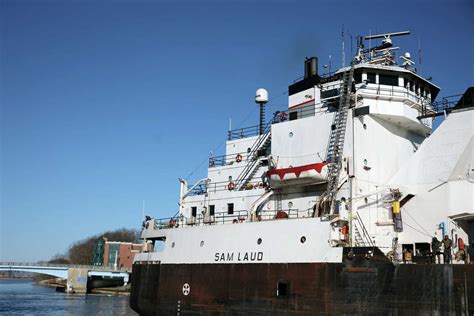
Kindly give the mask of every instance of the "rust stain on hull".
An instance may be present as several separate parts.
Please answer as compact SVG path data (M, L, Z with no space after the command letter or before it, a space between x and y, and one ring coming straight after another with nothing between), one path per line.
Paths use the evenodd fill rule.
M448 265L418 264L394 266L388 262L360 260L356 259L342 263L242 264L140 264L133 266L132 289L130 300L131 307L142 315L176 315L178 311L182 314L223 315L257 314L264 315L338 315L345 314L368 315L386 314L390 315L457 314L474 313L474 265ZM190 284L190 291L188 295L183 294L184 283ZM287 291L282 295L281 291Z

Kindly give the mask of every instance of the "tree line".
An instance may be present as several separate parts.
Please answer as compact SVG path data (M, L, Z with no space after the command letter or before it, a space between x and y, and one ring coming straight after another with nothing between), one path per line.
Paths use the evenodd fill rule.
M122 228L116 230L106 232L88 237L79 241L74 242L64 254L58 254L48 261L49 263L64 264L75 264L88 265L92 264L94 248L97 242L106 237L110 241L117 241L139 243L139 230Z

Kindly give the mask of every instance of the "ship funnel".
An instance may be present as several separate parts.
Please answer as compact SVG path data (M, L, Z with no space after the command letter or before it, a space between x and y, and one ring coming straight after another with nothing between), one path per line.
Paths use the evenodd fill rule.
M309 57L311 58L306 58L305 63L305 72L304 79L318 75L318 61L317 57Z

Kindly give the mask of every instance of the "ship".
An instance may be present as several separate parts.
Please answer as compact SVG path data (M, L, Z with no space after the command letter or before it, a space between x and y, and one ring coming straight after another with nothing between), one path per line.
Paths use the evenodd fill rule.
M474 265L470 264L474 238L474 128L473 87L458 95L436 100L441 88L417 72L415 63L409 52L397 54L400 48L393 45L392 40L410 33L406 31L358 37L356 54L336 71L320 73L317 56L304 59L304 75L288 86L288 107L275 112L266 120L269 98L268 90L257 89L255 100L260 109L259 126L228 130L224 156L210 155L207 176L194 183L179 179L179 211L173 216L161 219L147 216L142 225L141 237L145 243L144 251L135 256L131 281L130 306L141 315L322 315L451 315L474 315ZM442 118L442 124L433 129L434 118Z

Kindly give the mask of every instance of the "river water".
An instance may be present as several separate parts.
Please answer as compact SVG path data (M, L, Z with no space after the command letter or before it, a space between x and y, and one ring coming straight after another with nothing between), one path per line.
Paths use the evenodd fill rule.
M68 295L64 293L56 292L54 288L33 285L31 280L0 280L0 315L85 315L89 316L102 315L139 315L129 308L129 297L125 297L102 295Z

